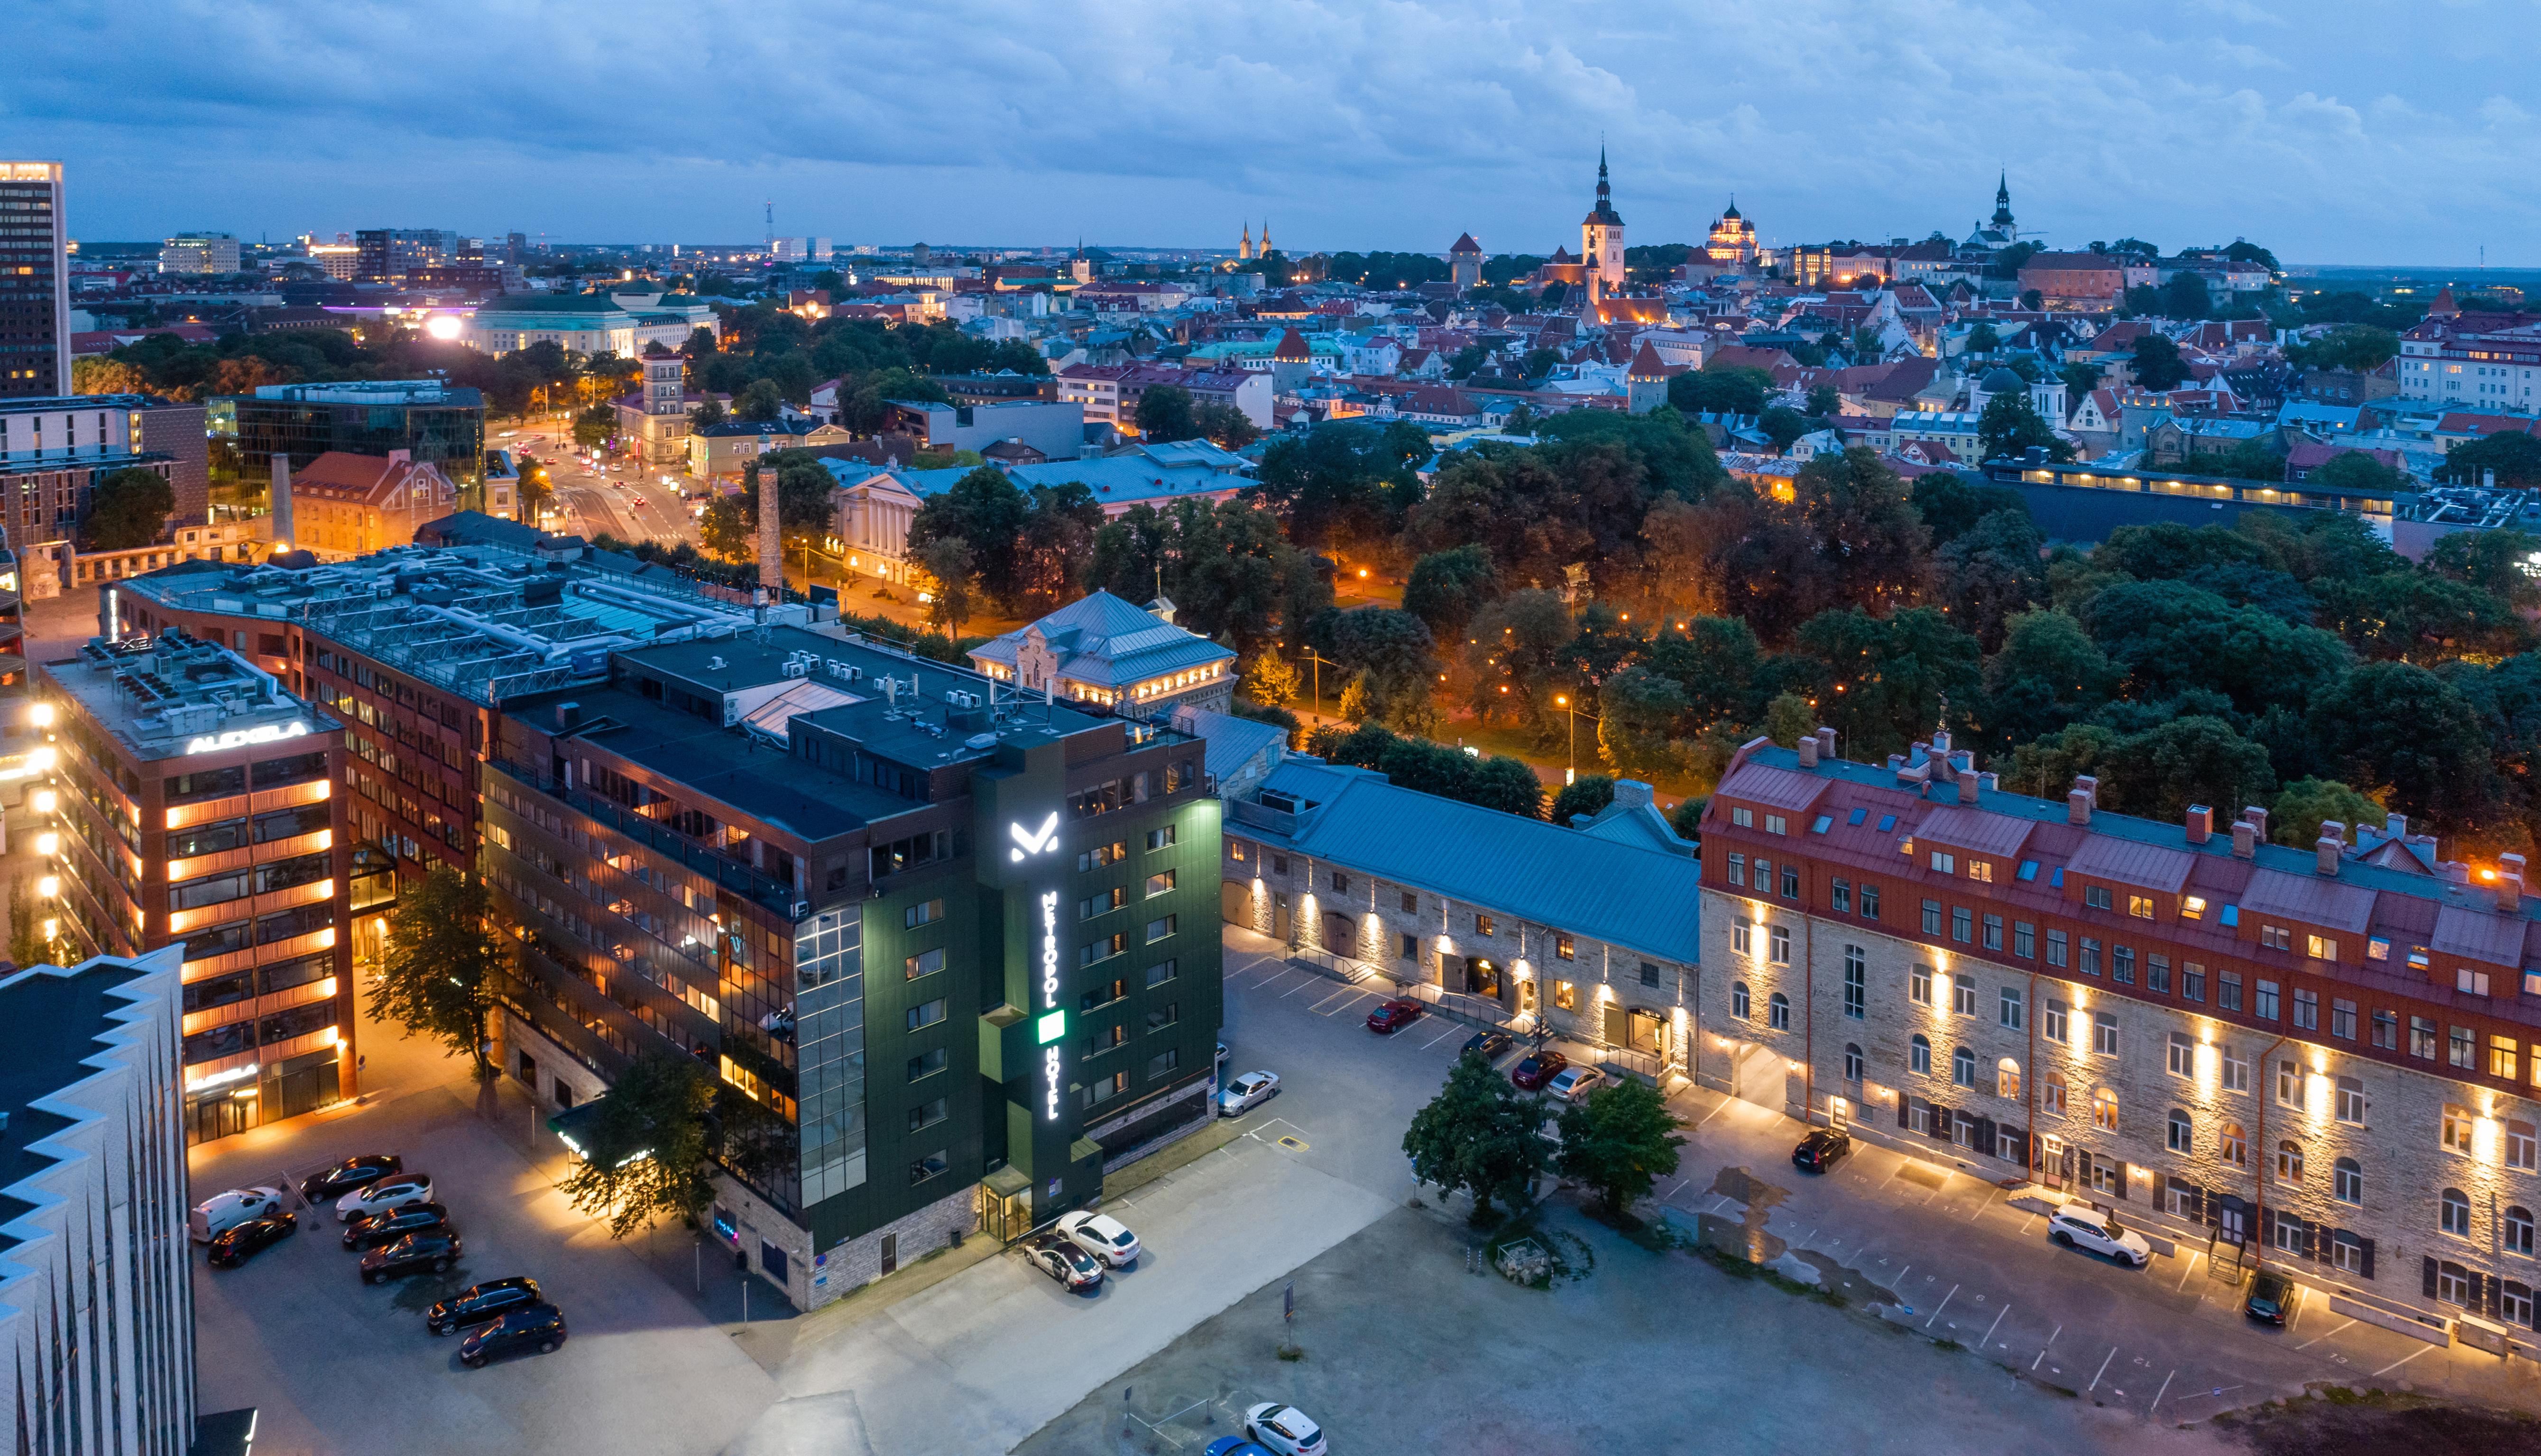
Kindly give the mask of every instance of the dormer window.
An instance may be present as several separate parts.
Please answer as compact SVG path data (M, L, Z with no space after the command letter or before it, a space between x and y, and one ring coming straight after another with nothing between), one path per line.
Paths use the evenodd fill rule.
M1955 873L1955 856L1945 851L1934 850L1929 853L1929 864L1932 870L1946 875Z
M2203 897L2189 896L2182 899L2181 911L2183 918L2198 919L2203 917L2207 908L2207 902Z
M2086 885L2083 890L2083 897L2086 907L2097 910L2108 910L2112 908L2111 892L2104 886Z

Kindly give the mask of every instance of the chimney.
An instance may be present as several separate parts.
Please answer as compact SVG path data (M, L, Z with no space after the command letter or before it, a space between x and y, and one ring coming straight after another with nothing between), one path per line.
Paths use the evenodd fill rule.
M2325 832L2316 841L2316 874L2336 877L2344 844L2342 839Z
M2200 804L2189 806L2186 811L2185 822L2187 843L2201 846L2211 838L2213 828L2213 811L2211 807Z
M2526 865L2525 856L2510 853L2500 855L2497 910L2502 913L2518 914Z
M2069 791L2068 799L2069 813L2069 822L2075 825L2086 825L2090 822L2092 806L2091 795L2085 790L2077 787Z
M271 458L270 532L277 548L291 543L293 530L291 469L288 454L276 452Z
M1833 727L1821 725L1814 732L1819 744L1819 755L1821 762L1836 762L1837 733Z
M2269 811L2261 806L2247 806L2242 812L2242 821L2252 826L2257 839L2261 842L2266 842L2268 838L2268 827Z
M1622 779L1614 783L1613 806L1628 810L1654 807L1654 791L1652 785L1644 781Z
M2246 859L2255 859L2255 850L2258 840L2255 827L2245 819L2232 825L2233 856Z
M582 709L578 701L566 701L555 704L553 714L558 731L570 731L580 726L582 719Z
M2086 793L2093 807L2096 808L2096 802L2098 781L2095 775L2077 775L2074 781L2073 787Z
M1993 771L1987 771L1977 775L1984 792L1991 793L1997 791L1998 781L1997 774Z
M1815 736L1807 736L1799 740L1797 745L1798 764L1803 769L1814 768L1819 764L1819 742Z

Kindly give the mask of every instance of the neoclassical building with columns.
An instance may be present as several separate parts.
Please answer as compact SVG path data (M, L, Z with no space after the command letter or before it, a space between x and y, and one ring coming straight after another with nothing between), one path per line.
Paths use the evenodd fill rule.
M2508 1335L2535 1345L2535 1214L2541 1195L2541 939L2516 855L2478 868L2436 859L2432 839L2329 824L2310 849L2271 844L2264 809L2223 824L2204 805L2171 824L2101 811L2094 779L2078 779L2062 802L2004 792L1943 734L1881 765L1840 761L1823 729L1791 751L1758 740L1739 751L1705 812L1698 1036L1704 1084L2008 1183L2029 1181L2114 1210L2154 1235L2284 1269L2327 1293L2502 1349Z

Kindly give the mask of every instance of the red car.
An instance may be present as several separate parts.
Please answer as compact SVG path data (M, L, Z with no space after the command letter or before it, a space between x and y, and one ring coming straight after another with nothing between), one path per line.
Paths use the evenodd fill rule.
M1511 1081L1518 1088L1529 1091L1542 1089L1550 1079L1568 1065L1566 1056L1559 1052L1547 1050L1531 1054L1522 1059L1510 1072Z
M1422 1002L1410 999L1392 999L1384 1002L1367 1016L1366 1025L1371 1031L1381 1034L1390 1034L1415 1021L1426 1010Z

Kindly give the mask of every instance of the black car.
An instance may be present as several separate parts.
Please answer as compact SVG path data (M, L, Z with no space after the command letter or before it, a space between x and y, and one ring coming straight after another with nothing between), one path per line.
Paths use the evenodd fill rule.
M215 1268L235 1268L264 1248L292 1234L298 1225L296 1215L286 1209L238 1223L209 1240L208 1263Z
M469 1335L460 1347L459 1357L463 1364L478 1369L495 1357L534 1349L542 1353L551 1352L567 1339L566 1323L560 1309L552 1304L540 1303L518 1308Z
M345 1194L402 1170L401 1158L394 1153L352 1157L304 1181L300 1189L303 1198L311 1203L331 1203Z
M1461 1055L1481 1056L1487 1060L1494 1060L1514 1048L1514 1039L1505 1032L1490 1030L1477 1033L1464 1044Z
M478 1283L431 1306L426 1315L427 1332L435 1336L446 1335L460 1329L484 1324L540 1302L540 1287L535 1279L525 1276L514 1276Z
M1822 1174L1831 1170L1834 1165L1852 1151L1852 1141L1848 1134L1838 1129L1820 1128L1807 1133L1791 1154L1794 1166L1803 1170Z
M391 1244L366 1252L361 1259L361 1274L365 1281L376 1284L423 1271L443 1272L455 1264L464 1250L458 1234L445 1228L438 1231L405 1235Z
M345 1225L342 1241L346 1250L369 1250L389 1244L407 1234L446 1229L449 1221L446 1207L438 1202L428 1201L404 1205L354 1218Z
M2274 1270L2261 1269L2254 1277L2244 1305L2244 1312L2248 1317L2280 1327L2286 1326L2294 1299L2296 1286L2288 1276Z

